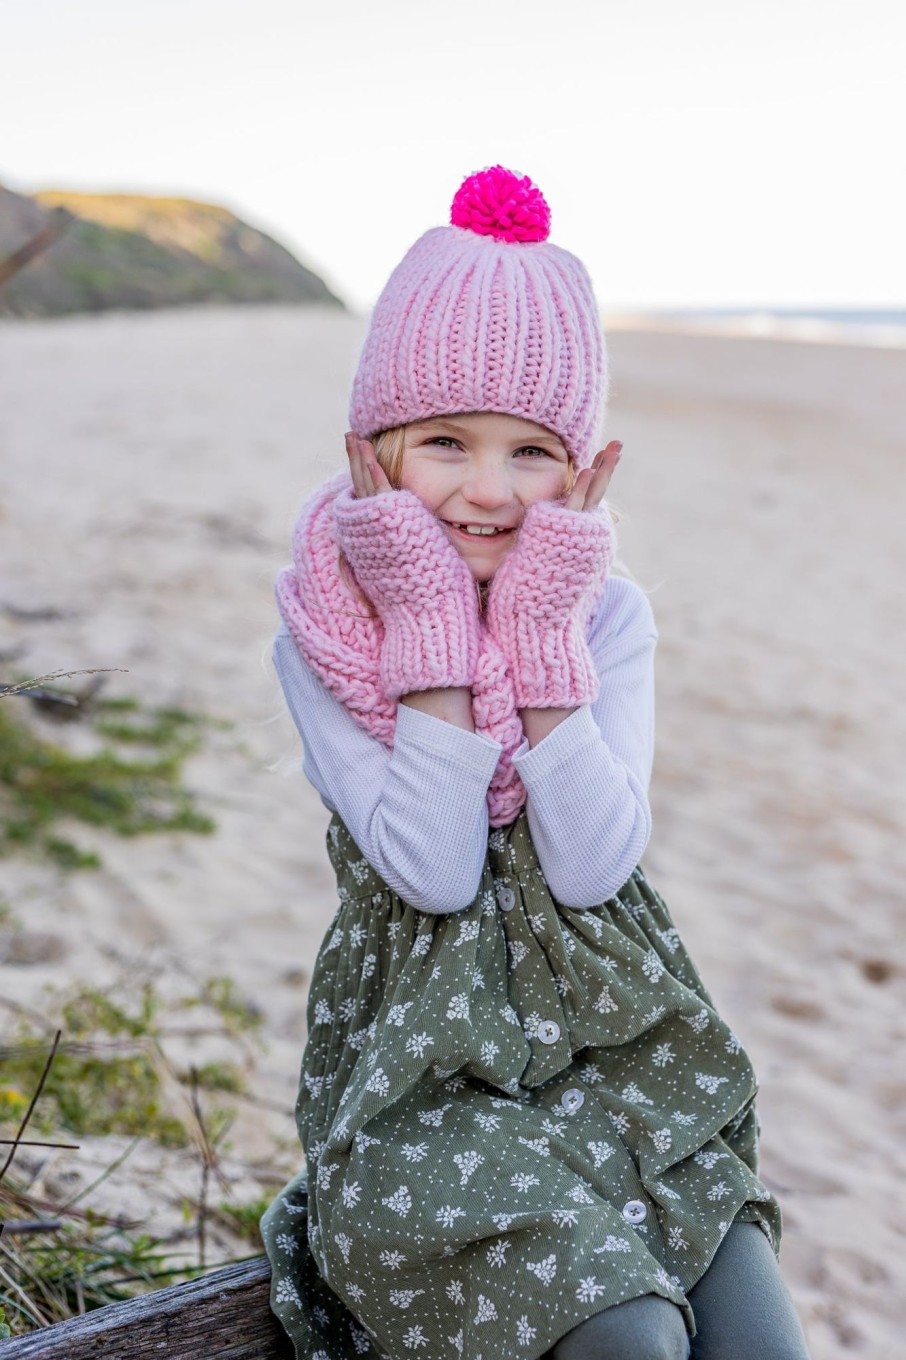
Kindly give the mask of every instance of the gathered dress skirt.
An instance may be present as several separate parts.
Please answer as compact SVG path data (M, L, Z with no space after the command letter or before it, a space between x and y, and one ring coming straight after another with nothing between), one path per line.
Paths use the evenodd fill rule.
M750 1060L716 1010L660 897L639 865L616 895L592 909L570 909L554 901L542 875L524 811L511 825L490 831L479 893L467 911L443 916L418 912L395 894L367 861L337 815L328 827L328 851L337 875L340 906L316 960L308 1003L308 1028L297 1103L297 1125L307 1165L276 1198L261 1223L272 1272L271 1301L301 1360L342 1360L352 1356L538 1360L569 1330L606 1307L652 1292L676 1303L695 1334L686 1292L700 1279L733 1221L755 1221L779 1250L780 1208L757 1176L756 1083Z

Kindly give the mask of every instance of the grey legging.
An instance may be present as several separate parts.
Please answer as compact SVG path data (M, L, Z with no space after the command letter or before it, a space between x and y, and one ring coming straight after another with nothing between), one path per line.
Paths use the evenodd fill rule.
M808 1360L808 1352L800 1325L767 1237L754 1223L735 1223L726 1234L709 1269L688 1294L698 1332L690 1343L680 1309L668 1300L651 1293L612 1307L590 1318L562 1337L549 1354L549 1360Z

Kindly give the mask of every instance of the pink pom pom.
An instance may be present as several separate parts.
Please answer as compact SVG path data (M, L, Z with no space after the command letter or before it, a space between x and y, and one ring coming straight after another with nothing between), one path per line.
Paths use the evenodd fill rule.
M472 175L464 181L455 195L451 209L451 225L509 242L541 242L548 238L550 227L550 210L541 192L528 177L522 177L498 165Z

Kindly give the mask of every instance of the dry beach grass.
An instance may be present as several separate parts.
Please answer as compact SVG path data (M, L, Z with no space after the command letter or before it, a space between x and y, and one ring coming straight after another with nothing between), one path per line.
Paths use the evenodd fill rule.
M904 658L900 630L906 550L899 513L906 411L906 351L619 330L610 339L614 378L609 433L626 444L612 493L622 512L621 554L650 594L658 623L658 743L652 790L655 832L645 859L721 1006L754 1057L762 1081L763 1171L786 1208L785 1266L817 1359L898 1352L904 1283L906 1083L900 1074L904 1030ZM186 765L186 779L218 831L123 840L99 828L73 829L73 839L102 855L102 868L71 873L23 858L2 861L5 900L20 924L3 967L2 1000L52 1013L45 986L153 976L163 992L223 974L261 1011L266 1041L233 1132L230 1174L238 1197L269 1189L294 1163L291 1115L310 965L335 903L322 837L328 816L297 770L298 747L266 659L275 622L270 582L286 555L293 515L306 492L341 463L346 394L363 323L331 310L254 308L0 324L0 638L6 674L118 666L105 691L220 719ZM188 1154L147 1145L102 1188L135 1215L178 1225ZM92 1142L81 1154L50 1153L37 1171L47 1188L93 1180L106 1149ZM60 738L78 750L89 738L71 723Z

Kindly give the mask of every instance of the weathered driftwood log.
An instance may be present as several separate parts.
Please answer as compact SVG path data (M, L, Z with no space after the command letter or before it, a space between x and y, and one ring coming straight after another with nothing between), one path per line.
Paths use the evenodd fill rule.
M0 1343L1 1360L152 1360L291 1360L294 1351L269 1308L270 1265L263 1257L201 1277L195 1280L114 1304L35 1332Z

